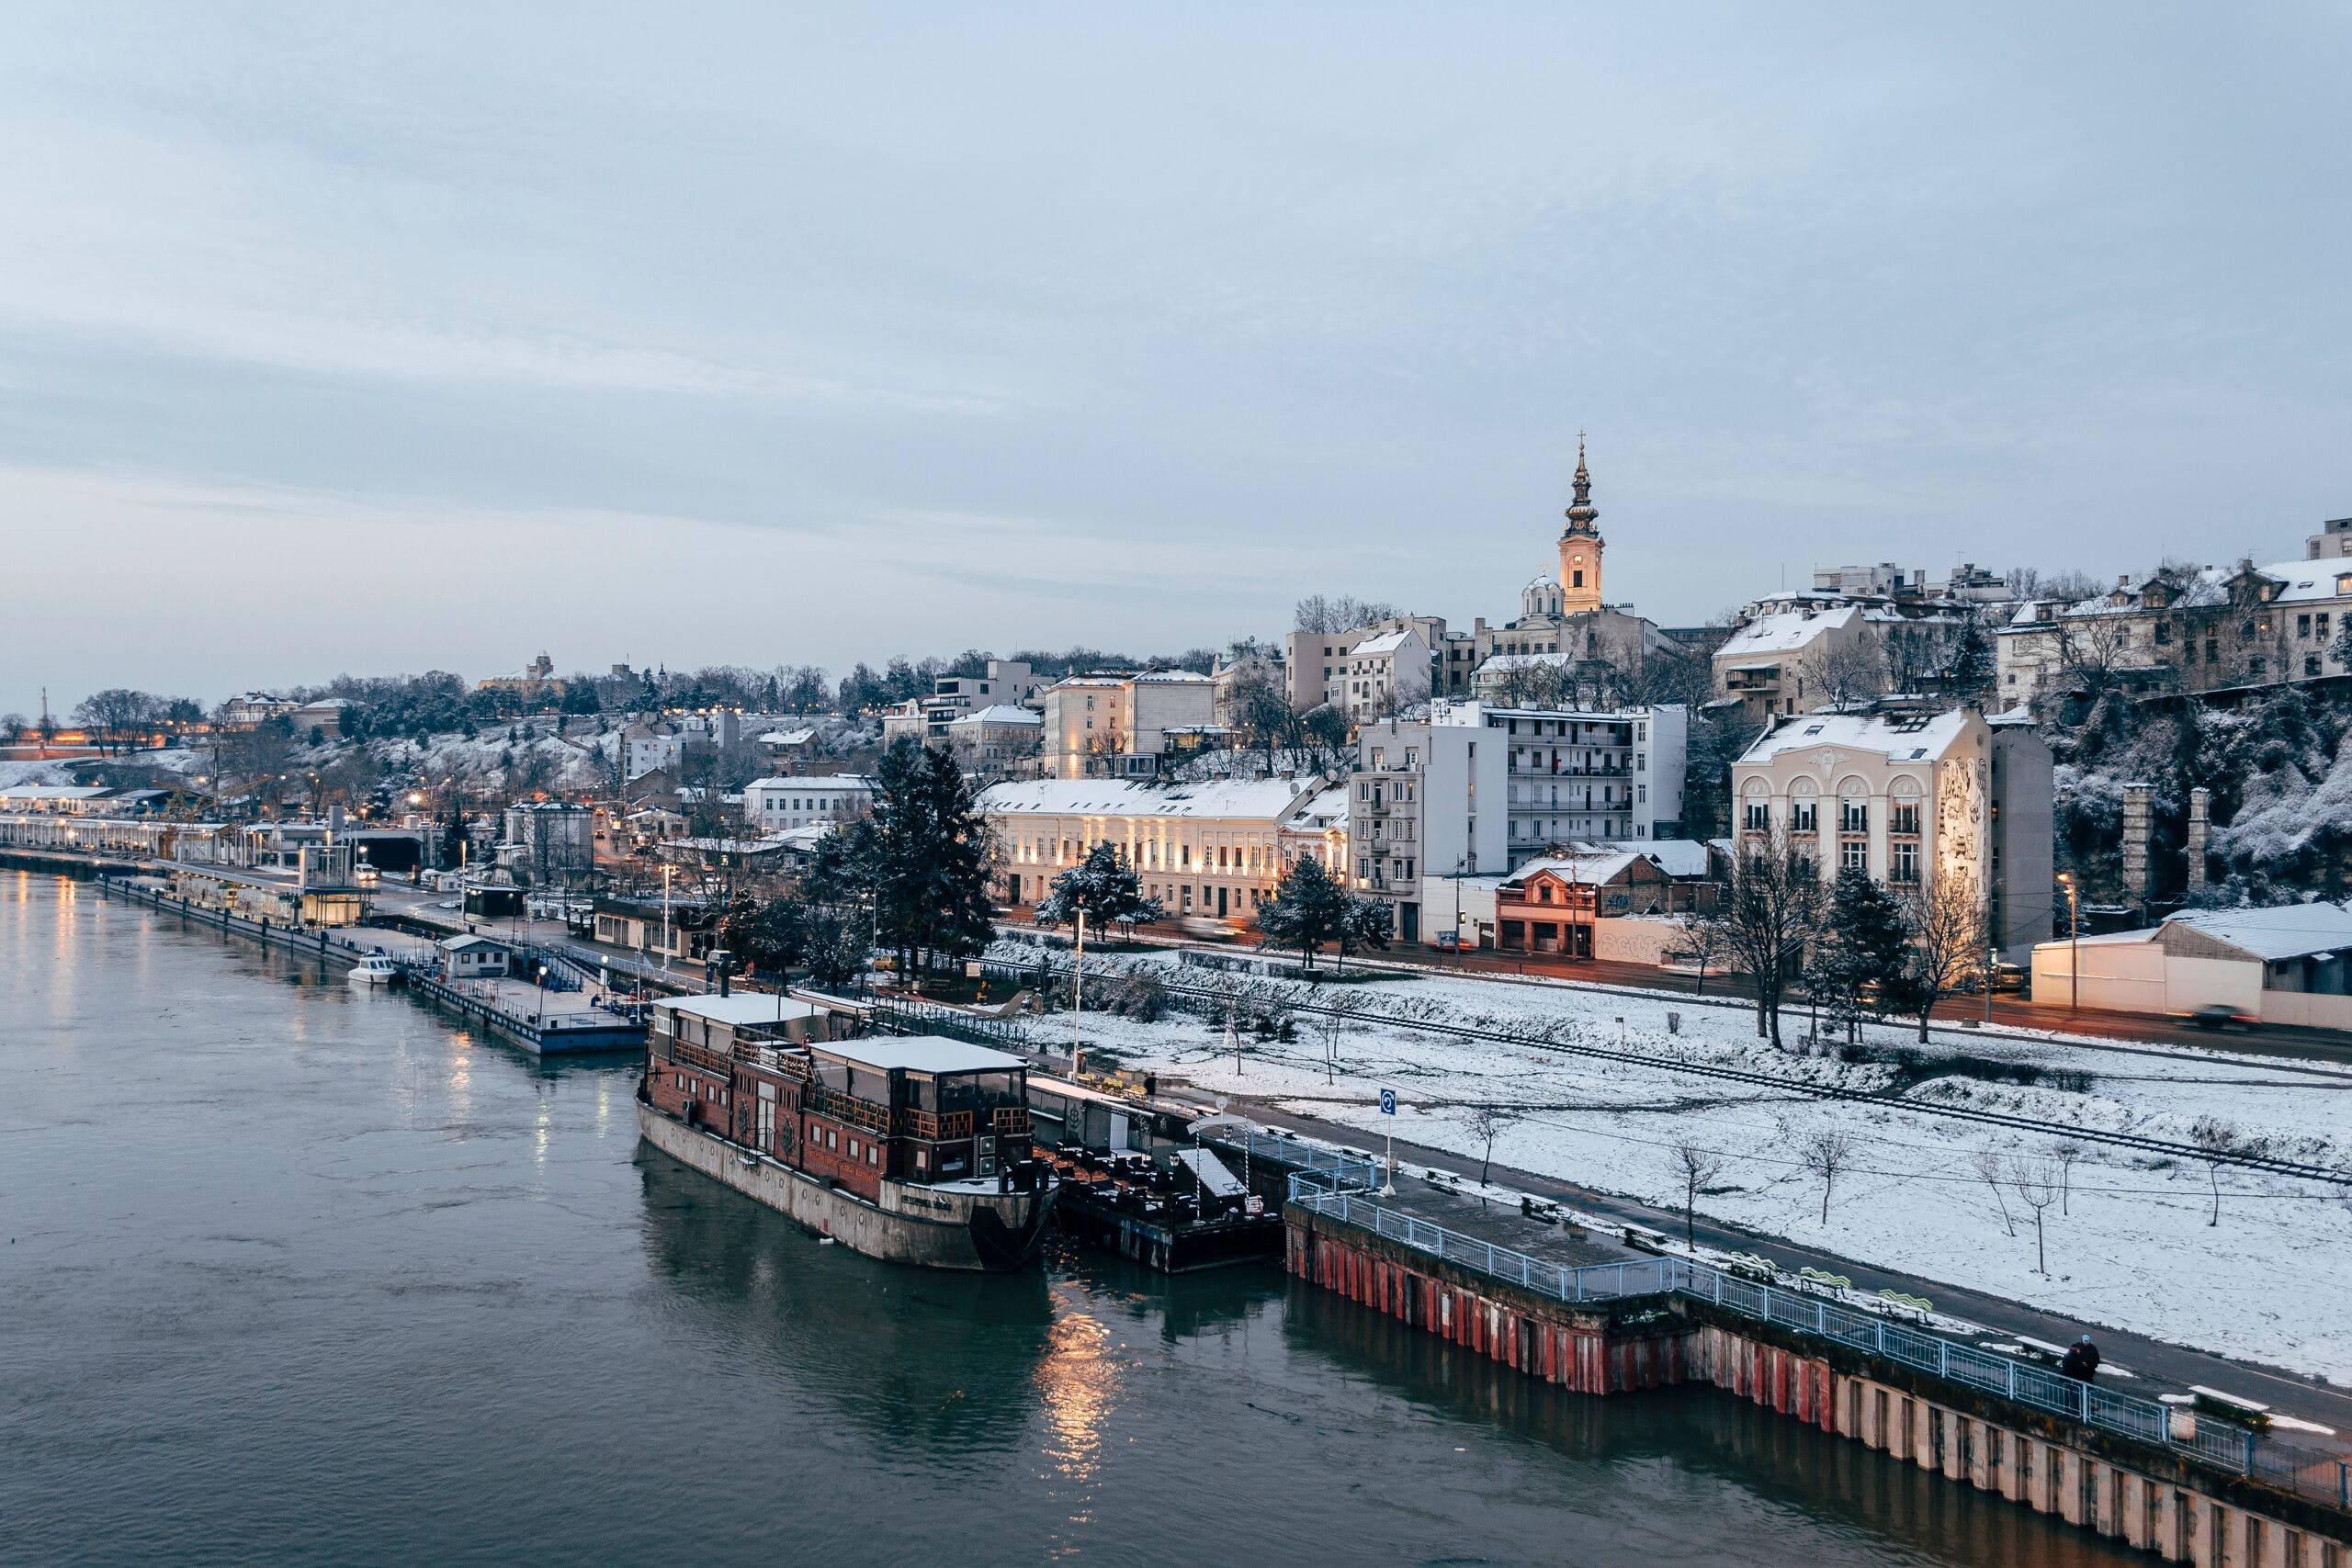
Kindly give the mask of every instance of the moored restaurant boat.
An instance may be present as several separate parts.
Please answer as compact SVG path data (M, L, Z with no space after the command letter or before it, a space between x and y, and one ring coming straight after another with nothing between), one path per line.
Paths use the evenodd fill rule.
M938 1036L822 1039L828 1020L806 1006L762 996L678 998L655 1005L638 1097L641 1136L658 1150L851 1247L876 1258L948 1269L1010 1271L1035 1261L1057 1190L1048 1165L1033 1157L1024 1061L1005 1053Z

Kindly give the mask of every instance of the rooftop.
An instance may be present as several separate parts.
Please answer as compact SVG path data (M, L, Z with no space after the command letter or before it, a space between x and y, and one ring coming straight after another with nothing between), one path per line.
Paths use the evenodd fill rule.
M1739 761L1744 763L1769 762L1784 750L1829 747L1883 755L1890 761L1917 761L1940 757L1966 732L1969 710L1952 709L1930 715L1814 713L1783 719L1771 730L1758 739Z
M2352 948L2352 913L2342 905L2324 901L2283 906L2178 912L2164 923L2187 927L2212 939L2272 962Z
M1045 779L1007 782L990 786L978 796L977 810L989 816L1028 813L1101 816L1276 819L1287 815L1295 802L1320 786L1319 779L1226 780L1170 786L1143 782L1098 779Z
M1717 650L1717 660L1797 652L1830 631L1850 626L1862 612L1852 604L1812 614L1797 611L1776 612L1758 616L1733 633Z
M731 1026L817 1017L821 1010L816 1006L773 993L746 992L726 996L696 995L661 998L650 1004L657 1010L663 1009Z
M951 728L963 725L1012 725L1042 727L1043 719L1040 714L1018 705L999 704L978 709L952 722Z
M811 1048L818 1054L882 1071L899 1070L934 1075L1024 1068L1025 1060L1006 1053L940 1036L876 1036L853 1041L825 1042Z

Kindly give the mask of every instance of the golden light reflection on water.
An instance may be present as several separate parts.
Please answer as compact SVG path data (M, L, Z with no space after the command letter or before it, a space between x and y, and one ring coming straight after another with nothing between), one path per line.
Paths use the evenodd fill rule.
M1055 1315L1035 1376L1049 1428L1044 1452L1054 1472L1081 1490L1072 1502L1069 1522L1080 1526L1092 1522L1091 1488L1100 1470L1104 1426L1121 1391L1122 1371L1108 1328L1080 1307L1075 1295L1058 1289L1055 1292ZM1080 1550L1074 1543L1066 1545L1057 1555Z
M463 1121L471 1114L470 1078L471 1050L475 1043L469 1032L458 1031L451 1035L452 1049L449 1083L451 1121Z

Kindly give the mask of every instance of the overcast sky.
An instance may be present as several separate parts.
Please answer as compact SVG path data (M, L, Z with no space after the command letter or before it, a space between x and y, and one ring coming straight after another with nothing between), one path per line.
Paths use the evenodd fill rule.
M1612 597L1674 625L1847 560L2143 570L2162 557L2288 558L2323 518L2352 512L2352 140L2343 117L2352 20L2345 6L1754 8L1135 8L850 7L794 18L775 6L115 6L16 5L0 26L1 710L119 682L199 695L355 672L652 664L818 662L1081 641L1145 653L1282 630L1301 593L1353 592L1463 623L1516 614L1519 586L1551 565L1578 427L1588 429Z

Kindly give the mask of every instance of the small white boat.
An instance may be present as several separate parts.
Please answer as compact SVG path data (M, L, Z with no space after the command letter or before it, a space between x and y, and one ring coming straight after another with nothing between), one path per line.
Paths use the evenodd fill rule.
M387 986L397 983L401 976L400 967L391 957L381 953L364 956L346 976L354 986Z

